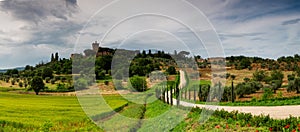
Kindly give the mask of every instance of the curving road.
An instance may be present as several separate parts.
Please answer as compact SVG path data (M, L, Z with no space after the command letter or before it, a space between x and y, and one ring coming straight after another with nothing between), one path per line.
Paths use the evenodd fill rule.
M214 110L218 109L219 110L223 109L230 112L231 111L237 111L245 113L250 113L253 115L262 115L260 114L266 115L270 115L271 118L277 119L281 119L288 118L290 115L296 117L300 116L300 105L296 105L292 106L291 105L287 106L217 106L209 105L195 104L183 101L180 101L180 105L188 107L195 107L206 108ZM180 71L180 83L179 88L183 88L186 84L185 76L183 71ZM176 99L173 99L174 104L172 105L176 105Z

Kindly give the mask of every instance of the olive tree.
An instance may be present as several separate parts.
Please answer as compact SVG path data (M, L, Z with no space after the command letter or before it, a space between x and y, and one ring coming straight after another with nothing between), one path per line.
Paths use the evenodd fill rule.
M288 84L288 90L287 88L288 92L295 91L298 93L300 93L300 78L298 77L293 80L290 80Z
M40 91L40 90L44 89L45 85L42 78L36 76L31 80L30 85L32 90L33 89L35 91L36 95L38 95Z

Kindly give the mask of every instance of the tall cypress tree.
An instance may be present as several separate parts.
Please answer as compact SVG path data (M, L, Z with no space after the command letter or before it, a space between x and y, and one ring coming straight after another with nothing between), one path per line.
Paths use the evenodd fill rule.
M58 52L56 52L55 57L55 61L58 61L59 57Z
M54 56L52 52L51 57L51 62L55 61L54 60Z

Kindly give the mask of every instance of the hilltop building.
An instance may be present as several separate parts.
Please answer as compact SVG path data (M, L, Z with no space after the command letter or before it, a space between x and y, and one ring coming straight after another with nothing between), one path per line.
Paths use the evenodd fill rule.
M96 40L92 45L92 49L96 52L98 52L99 47L100 43L99 44Z
M96 56L113 55L111 54L113 54L115 50L113 49L108 48L100 47L100 42L99 44L96 40L93 44L92 42L92 50L96 52L97 53Z
M92 49L96 54L97 57L101 56L112 55L117 51L115 50L118 50L118 53L122 54L126 56L127 55L132 55L132 54L136 55L141 52L139 51L141 50L134 50L120 49L115 49L103 47L101 47L99 42L96 41L92 43L92 47L91 51ZM75 54L71 54L71 58L83 56L84 55L80 54L74 53Z

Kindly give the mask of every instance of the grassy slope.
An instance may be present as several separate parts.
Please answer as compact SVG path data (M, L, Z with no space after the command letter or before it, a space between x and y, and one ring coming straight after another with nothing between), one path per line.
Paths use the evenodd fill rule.
M6 92L0 92L0 131L37 131L50 129L50 131L103 131L89 120L85 115L77 101L76 97L68 96L41 96L18 94ZM254 131L258 130L263 131L268 131L269 127L267 122L257 126L255 120L248 122L243 118L245 116L233 116L227 117L227 112L218 112L211 117L208 121L202 124L199 123L200 111L194 108L192 111L188 113L184 119L183 118L179 119L179 124L176 124L176 127L171 130L174 131L247 131ZM128 131L131 130L135 130L135 128L140 128L137 130L149 130L152 128L160 127L166 130L170 128L164 122L157 122L158 125L153 125L153 123L142 123L140 127L137 127L142 114L144 105L140 104L129 103L129 104L125 109L120 112L120 116L114 116L104 122L109 127ZM156 101L151 103L147 104L144 118L147 119L155 118L172 109L170 106L165 104L160 101ZM112 107L117 107L117 104L123 104L117 102L124 102L123 98L115 95L113 96L105 96L105 97L109 104L113 104ZM124 117L135 119L133 122L126 122L120 123ZM174 121L173 117L164 118L160 118ZM181 115L183 111L176 111ZM229 119L224 119L225 116ZM165 125L165 128L161 127ZM156 120L160 121L164 120Z
M19 94L4 92L0 92L0 126L1 124L0 130L9 131L29 131L44 130L47 125L50 126L50 130L57 131L101 131L94 123L92 123L82 110L78 102L76 97L68 96L43 96L27 95ZM112 96L105 96L112 108L116 108L123 105L127 102L120 97Z
M137 128L138 130L139 119L142 118L143 111L144 105L138 104L129 103L128 107L127 107L119 113L115 114L114 116L107 120L103 122L100 122L102 127L103 128L107 131L136 131Z

